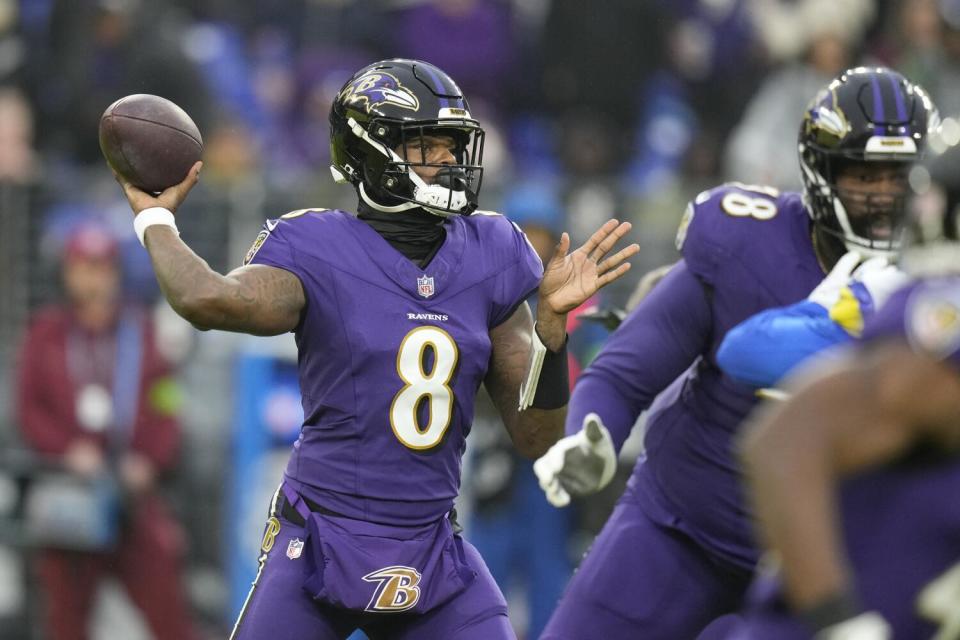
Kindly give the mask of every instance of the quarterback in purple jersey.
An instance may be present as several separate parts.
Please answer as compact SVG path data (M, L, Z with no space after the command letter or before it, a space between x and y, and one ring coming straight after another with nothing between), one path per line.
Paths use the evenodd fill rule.
M481 181L483 132L454 81L434 65L399 58L375 63L357 72L336 96L329 115L334 179L354 185L360 199L357 215L338 210L304 209L267 221L240 267L225 276L215 273L178 238L172 214L198 179L199 162L183 183L154 196L122 183L135 215L134 226L149 252L161 288L175 310L198 327L268 335L295 332L305 420L265 526L259 572L231 637L244 640L321 640L344 638L359 627L372 638L512 638L504 599L475 549L461 538L450 515L459 487L461 461L479 384L485 384L518 450L531 458L540 455L561 436L568 397L565 314L627 271L636 244L611 253L631 225L609 220L580 248L568 253L570 239L565 233L545 269L521 231L501 215L475 211ZM525 299L536 289L540 298L535 325Z
M891 638L960 638L960 451L960 249L955 208L947 214L939 239L909 248L902 259L904 269L918 280L898 291L866 326L862 338L842 362L832 361L822 376L811 380L786 402L760 414L743 432L743 456L763 541L773 552L769 563L763 561L740 626L728 637L738 640L808 640L885 640Z
M734 433L757 401L753 388L733 381L718 369L715 354L727 330L761 310L798 302L808 295L844 253L854 250L874 256L896 251L908 193L907 173L921 154L929 129L938 121L928 94L891 69L855 68L844 72L817 95L806 111L799 134L800 163L805 185L804 193L781 193L769 188L730 184L702 193L688 206L676 241L683 258L626 319L579 381L572 395L563 439L534 464L548 499L557 506L600 489L611 477L616 454L642 411L648 409L644 452L618 505L575 574L543 636L544 640L642 638L673 640L695 637L714 619L739 609L758 556L751 529L751 516L741 496L738 465L731 451Z

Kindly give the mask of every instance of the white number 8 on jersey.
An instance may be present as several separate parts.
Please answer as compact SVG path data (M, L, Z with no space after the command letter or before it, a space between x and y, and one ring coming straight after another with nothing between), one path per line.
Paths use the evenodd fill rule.
M440 443L451 421L454 393L448 385L458 363L458 348L452 337L445 331L437 327L425 326L410 331L402 340L397 357L397 372L405 384L393 399L390 410L390 423L395 434L402 444L412 449L419 450L429 449ZM417 409L425 395L429 404L427 425L422 428L418 421ZM427 347L432 349L434 357L433 369L429 372L424 371L424 357Z
M764 197L751 197L739 192L730 192L723 197L720 204L724 212L735 217L750 217L759 220L770 220L778 213L776 203Z

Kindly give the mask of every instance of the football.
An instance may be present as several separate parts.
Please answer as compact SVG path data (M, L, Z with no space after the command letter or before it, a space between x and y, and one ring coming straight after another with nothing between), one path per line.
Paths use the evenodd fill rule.
M200 159L203 145L198 127L184 110L170 100L150 94L134 94L119 99L106 109L99 122L99 143L103 154L114 171L138 188L151 193L157 193L182 181L194 163Z

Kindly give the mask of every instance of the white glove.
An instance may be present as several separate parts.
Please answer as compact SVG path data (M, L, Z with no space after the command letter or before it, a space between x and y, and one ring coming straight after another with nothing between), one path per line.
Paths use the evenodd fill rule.
M874 257L860 263L861 257L857 252L849 252L840 258L836 265L820 284L812 291L808 298L826 309L833 320L852 335L860 336L865 320L884 304L891 295L908 281L908 276L884 257Z
M892 630L888 622L878 612L866 612L837 624L824 628L814 636L814 640L888 640L893 637Z
M852 275L853 280L863 285L873 302L874 310L880 309L893 293L905 285L911 278L897 266L889 263L888 259L881 257L875 257L864 262L856 268Z
M841 257L830 272L826 275L824 279L808 296L808 300L816 303L828 310L832 308L840 298L840 293L849 283L855 270L862 260L862 256L854 251L850 251Z
M610 482L616 469L617 459L611 436L596 413L585 415L582 430L557 442L533 464L533 468L548 501L555 507L562 507L569 504L571 495L584 495L597 492Z

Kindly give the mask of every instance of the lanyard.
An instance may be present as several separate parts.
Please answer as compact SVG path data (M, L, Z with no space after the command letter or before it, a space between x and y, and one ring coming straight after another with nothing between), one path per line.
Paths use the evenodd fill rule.
M141 313L133 309L125 308L121 313L115 332L87 338L75 328L69 329L67 339L67 364L76 392L81 392L93 385L105 386L109 384L111 389L112 418L111 427L108 431L111 451L121 451L125 449L132 433L139 407L142 373L143 337Z

